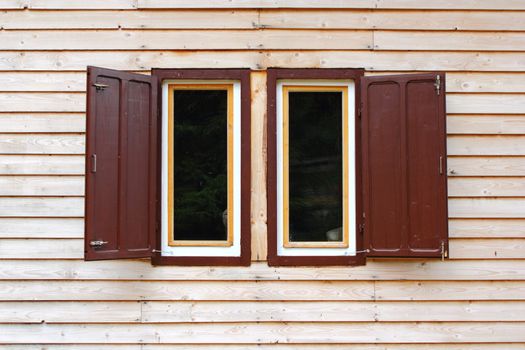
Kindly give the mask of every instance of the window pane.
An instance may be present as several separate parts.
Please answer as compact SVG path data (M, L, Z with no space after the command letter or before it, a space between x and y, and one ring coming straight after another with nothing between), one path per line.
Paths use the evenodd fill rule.
M343 184L342 179L342 113L342 92L289 92L289 229L290 241L301 242L342 241L343 212L342 197Z
M174 240L227 240L227 234L227 130L228 96L226 90L175 90L173 98L174 128L173 146L174 198Z

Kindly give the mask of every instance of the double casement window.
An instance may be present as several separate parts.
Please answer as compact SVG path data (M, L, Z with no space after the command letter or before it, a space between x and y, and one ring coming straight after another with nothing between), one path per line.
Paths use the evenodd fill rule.
M444 74L438 73L365 77L361 69L267 69L267 177L268 263L273 266L296 265L364 265L367 257L443 257L448 250L446 174ZM250 70L243 69L153 69L151 76L88 67L88 115L86 169L86 228L85 251L86 260L151 257L154 264L198 265L250 265Z

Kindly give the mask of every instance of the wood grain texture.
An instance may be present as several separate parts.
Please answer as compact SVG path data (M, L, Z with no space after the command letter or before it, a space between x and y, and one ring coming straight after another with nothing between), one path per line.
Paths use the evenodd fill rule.
M506 301L502 302L490 301L468 301L424 302L420 303L408 302L370 302L366 301L330 302L323 301L315 302L270 302L143 302L142 309L142 322L150 323L175 322L302 322L341 322L372 321L396 322L423 321L427 322L442 321L525 321L525 301ZM37 307L43 304L47 307L47 303L38 303ZM7 310L12 312L15 308L9 307ZM61 316L69 322L66 317Z
M68 133L80 133L85 132L85 115L82 113L0 113L0 131L6 133Z
M251 82L252 112L251 110L252 124L251 136L252 144L252 182L251 180L252 188L251 223L252 231L252 260L257 261L266 260L267 250L267 227L266 222L267 218L266 195L266 94L266 72L255 72L251 74Z
M466 33L454 31L446 32L432 32L428 31L424 32L394 31L374 31L374 50L419 50L444 51L519 51L525 48L525 34L521 33L505 33L501 32L497 33L484 32L480 33Z
M68 91L75 92L84 92L86 88L86 77L85 73L71 72L2 72L0 75L0 91L20 92L41 91L45 91L49 92L56 91L64 92ZM0 12L0 21L3 14L9 14L13 12Z
M492 197L496 196L501 197L520 197L525 196L525 177L485 177L481 178L463 177L452 177L448 179L448 193L449 197Z
M447 155L476 156L488 155L493 156L502 156L511 155L520 156L525 155L525 136L449 136L447 139Z
M64 11L54 11L43 10L39 11L26 11L22 12L6 11L0 13L0 25L5 29L199 29L251 29L258 26L258 14L256 10L245 10L241 11L235 10L209 10L193 11L189 10L173 11L150 11L146 10L138 11L90 11L74 10L67 13L71 16L64 16Z
M5 92L0 94L0 112L85 112L85 94L81 93L40 93L20 92L16 93Z
M199 324L113 325L41 325L0 325L0 341L5 343L42 342L42 338L48 343L91 343L95 342L118 343L215 343L222 337L230 343L303 343L307 342L322 343L354 343L369 342L380 343L431 342L471 342L475 341L510 342L524 342L525 336L522 331L524 324L517 322L500 322L478 323L338 323L318 324L314 323L262 324L244 323L228 324L215 324L213 328L206 324Z
M0 175L21 175L25 174L34 175L84 175L85 170L84 161L84 156L76 155L67 156L59 155L0 155Z
M433 11L429 10L419 11L415 10L407 11L377 10L347 10L341 9L337 11L329 10L318 10L314 11L301 9L287 10L262 9L260 13L260 19L259 26L266 28L279 28L302 29L308 28L327 29L389 29L404 30L408 29L415 30L455 30L459 31L466 30L473 31L480 30L485 31L492 30L496 31L515 30L521 30L525 29L524 21L525 15L521 12L483 11Z
M83 238L84 234L84 220L81 218L0 218L0 238Z
M82 217L84 214L84 202L83 198L75 197L66 197L62 198L56 197L0 197L0 217Z
M84 176L0 176L0 196L84 196Z
M525 94L510 94L506 95L502 94L447 94L447 113L454 114L480 113L491 114L505 113L510 114L525 114Z
M449 115L447 119L447 133L450 134L507 134L525 134L525 115L460 115Z
M454 71L480 71L525 72L525 53L521 52L508 53L488 52L409 52L349 51L303 51L299 50L283 51L253 51L146 51L100 51L56 52L52 51L34 52L9 51L3 52L0 62L0 71L13 70L23 71L34 70L56 71L69 70L82 71L89 65L94 65L116 69L129 70L148 70L152 68L173 68L175 61L178 68L204 67L209 68L235 68L244 67L258 70L271 67L310 68L365 68L371 71L431 71L435 70Z
M449 236L455 238L525 238L525 220L521 219L449 219Z
M180 300L285 300L372 300L374 296L374 282L369 281L335 282L320 281L299 282L261 281L257 283L238 281L219 281L215 282L205 281L149 282L125 281L51 281L44 283L36 281L1 281L0 286L0 299L5 301L14 300L22 301L27 300L55 301L78 300ZM509 289L513 291L522 287L515 286Z
M110 261L86 263L80 260L42 260L38 261L24 260L0 260L0 280L64 280L66 285L68 280L122 280L161 281L304 281L350 281L389 280L486 281L525 280L525 259L507 260L459 260L442 262L438 260L420 259L384 259L368 259L366 266L348 268L334 267L292 268L271 268L264 262L252 262L250 268L222 267L178 267L162 266L152 267L148 260Z
M447 163L448 169L448 176L525 176L525 157L521 156L509 157L502 156L492 157L474 156L472 157L448 157Z
M451 239L449 243L449 255L451 259L521 259L525 257L525 237L515 239L508 238L504 239Z
M0 134L0 154L83 154L85 150L85 136L77 134Z
M449 201L449 218L525 218L525 198L451 198Z
M156 30L138 31L134 30L96 31L71 30L65 31L46 31L33 30L29 31L1 31L2 50L170 50L246 50L277 49L344 49L348 50L369 49L373 46L373 33L365 31L331 31L327 32L314 30L295 31L281 30L260 30L254 31L238 30L208 30L204 31L170 30Z
M58 240L52 239L0 239L0 259L22 259L28 255L33 259L81 259L84 255L84 244L82 239L62 239ZM27 253L29 249L30 254Z

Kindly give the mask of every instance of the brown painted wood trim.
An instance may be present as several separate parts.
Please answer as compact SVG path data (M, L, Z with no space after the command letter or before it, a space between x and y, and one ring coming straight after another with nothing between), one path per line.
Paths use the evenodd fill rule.
M250 217L251 197L251 104L250 69L152 69L152 75L158 78L159 89L161 89L163 80L174 79L203 80L238 80L241 84L241 208L241 257L211 257L207 256L177 257L162 256L159 252L154 253L152 259L152 265L208 266L249 266L251 261L251 221ZM157 228L155 249L160 250L161 246L161 222L160 215L161 211L160 190L161 169L160 155L160 150L157 168L157 178L159 182L157 200ZM161 146L162 125L159 121L157 143L159 151ZM159 118L161 118L162 94L158 94Z
M267 200L268 255L268 265L273 266L324 266L347 265L365 265L365 253L359 253L355 256L278 256L277 251L277 175L276 122L276 87L278 79L352 79L355 83L355 106L356 116L355 120L356 184L356 225L355 229L356 235L356 247L357 251L363 250L363 238L359 228L362 223L362 200L361 149L361 124L358 116L360 105L360 79L364 74L364 69L292 69L271 68L267 70Z

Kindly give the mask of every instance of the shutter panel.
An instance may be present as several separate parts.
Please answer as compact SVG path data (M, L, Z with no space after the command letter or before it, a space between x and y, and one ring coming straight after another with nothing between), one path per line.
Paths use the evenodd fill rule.
M88 67L87 92L87 126L86 179L85 260L92 260L151 257L156 224L157 161L157 77L128 73L95 67Z
M363 173L364 192L365 244L369 250L368 256L423 257L441 257L448 249L448 228L446 176L445 77L443 73L362 77Z

